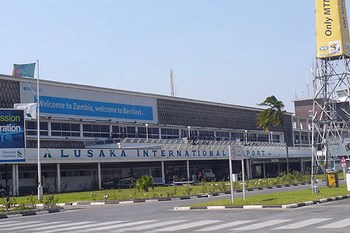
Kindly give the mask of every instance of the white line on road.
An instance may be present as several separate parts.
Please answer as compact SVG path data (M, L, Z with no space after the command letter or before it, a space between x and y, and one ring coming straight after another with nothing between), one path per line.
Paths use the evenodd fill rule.
M211 224L220 222L222 221L216 220L202 220L204 221L193 222L184 224L171 227L164 228L155 230L156 232L159 231L174 231L183 230L187 229Z
M134 231L146 230L147 229L160 227L168 225L180 223L188 221L189 220L171 220L173 221L168 221L155 223L141 226L137 226L124 229L121 229L114 232L117 232Z
M314 218L316 219L311 219L294 223L292 224L287 225L276 228L273 229L296 229L304 227L315 224L326 221L332 219L330 218Z
M213 231L222 229L230 227L239 225L255 221L253 220L247 220L245 221L236 221L228 223L222 224L215 226L205 228L197 230L195 231L207 232L211 232Z
M242 227L233 229L231 230L243 230L241 231L248 230L254 230L270 226L286 222L292 220L284 219L275 219L277 220L272 220L260 223L258 223Z
M5 228L5 230L9 231L12 230L26 229L30 228L43 226L54 225L60 224L65 222L66 221L50 222L41 222L35 221L35 223L31 222L25 222L18 224L16 224L20 226L10 227ZM33 224L30 224L31 223Z
M86 221L84 222L67 223L59 224L57 224L53 226L49 226L39 227L32 230L35 232L41 232L46 230L55 229L63 229L65 227L81 225L87 224L92 222ZM45 223L42 224L45 225Z
M157 221L155 220L146 220L142 221L132 222L127 223L117 224L112 226L96 227L87 229L82 232L105 232L106 230L119 229L125 227L137 225L145 224Z
M7 221L6 222L2 222L0 223L0 227L3 225L9 226L7 225L11 224L15 224L20 222L18 221Z
M4 229L6 230L10 227L14 227L20 225L18 224L23 225L27 225L39 223L42 221L30 221L28 222L14 222L9 224L5 224L5 226L0 226L0 229ZM3 227L5 228L2 228Z
M40 232L43 233L61 232L67 231L72 232L79 232L75 230L81 230L87 232L85 231L87 230L82 230L83 229L96 227L101 226L114 225L116 224L126 222L124 221L111 221L113 222L109 222L97 223L98 222L82 225L69 227L67 228L62 228L51 230L49 230L45 232Z
M343 228L349 226L350 226L350 218L342 220L341 221L333 222L329 224L318 227L316 227L320 229L331 228Z

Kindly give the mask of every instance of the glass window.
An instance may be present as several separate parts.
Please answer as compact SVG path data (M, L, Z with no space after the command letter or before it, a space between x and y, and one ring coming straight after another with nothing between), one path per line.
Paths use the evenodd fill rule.
M166 128L162 128L161 131L161 138L164 139L175 139L179 138L179 130L177 129Z
M109 125L91 124L84 124L83 127L83 136L86 137L104 138L110 138Z
M121 127L117 126L112 126L112 133L111 137L114 138L120 138L119 128Z
M148 138L159 139L159 128L149 127L148 128Z
M26 135L37 135L37 122L35 121L26 121ZM40 122L40 135L43 136L48 136L48 122Z
M199 139L202 140L213 140L215 139L214 132L215 131L211 131L199 130Z
M244 133L242 132L235 132L231 133L231 140L241 141L244 142L245 140Z
M146 138L146 127L138 127L138 137L141 138Z
M258 142L269 142L269 134L258 134Z
M66 123L56 122L52 122L51 125L51 135L53 136L68 137L79 137L80 135L80 125L76 123Z
M247 138L248 142L256 142L257 140L257 134L255 133L248 133Z
M216 139L219 140L229 140L230 133L229 132L217 131L216 134Z

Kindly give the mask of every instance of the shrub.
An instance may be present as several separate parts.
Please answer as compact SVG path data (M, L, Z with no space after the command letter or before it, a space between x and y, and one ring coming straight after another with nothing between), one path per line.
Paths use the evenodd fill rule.
M225 181L221 181L219 184L219 190L222 192L226 192L227 190L226 182Z
M191 185L186 185L185 189L185 193L189 196L190 196L193 190L193 186Z
M55 198L56 197L52 194L49 195L45 197L47 198L44 198L44 205L47 206L51 207L56 206L57 202L58 202L58 198L57 197Z
M146 192L148 192L150 187L151 188L154 190L154 186L155 186L152 176L142 176L141 178L137 179L136 184L136 189L138 190L142 190Z

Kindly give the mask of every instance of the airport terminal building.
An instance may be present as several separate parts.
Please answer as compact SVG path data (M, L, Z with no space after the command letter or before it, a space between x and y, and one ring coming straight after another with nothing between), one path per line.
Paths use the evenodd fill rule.
M200 171L209 167L214 172L217 180L227 179L229 172L229 153L233 158L233 172L240 175L242 159L244 164L247 178L271 177L286 169L288 164L289 170L304 171L310 167L311 156L310 141L310 126L302 127L304 119L298 119L291 113L285 113L282 127L274 128L269 133L257 128L257 114L262 108L256 108L175 97L120 90L44 80L40 80L39 92L40 120L39 128L36 119L24 119L24 146L15 150L6 147L7 137L0 134L0 184L5 185L6 175L14 195L37 191L38 173L38 157L40 161L44 191L49 192L64 192L68 191L100 189L103 182L117 178L133 177L137 178L143 175L152 175L156 183L169 184L178 181L195 181ZM0 109L5 110L13 110L16 103L36 103L37 79L17 78L6 75L0 75ZM38 142L37 131L40 127L40 149L38 154ZM307 142L300 140L303 135Z

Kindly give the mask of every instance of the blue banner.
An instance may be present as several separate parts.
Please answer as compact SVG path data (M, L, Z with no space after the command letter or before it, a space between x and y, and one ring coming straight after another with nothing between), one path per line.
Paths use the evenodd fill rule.
M10 110L0 109L0 163L17 162L24 162L25 135L24 118L24 114L23 110Z
M149 106L131 105L114 103L102 102L65 98L45 96L40 96L40 113L55 114L68 115L97 117L112 118L124 119L135 120L153 120L153 108Z
M23 110L0 110L0 148L24 148L25 146L24 131L24 115Z

